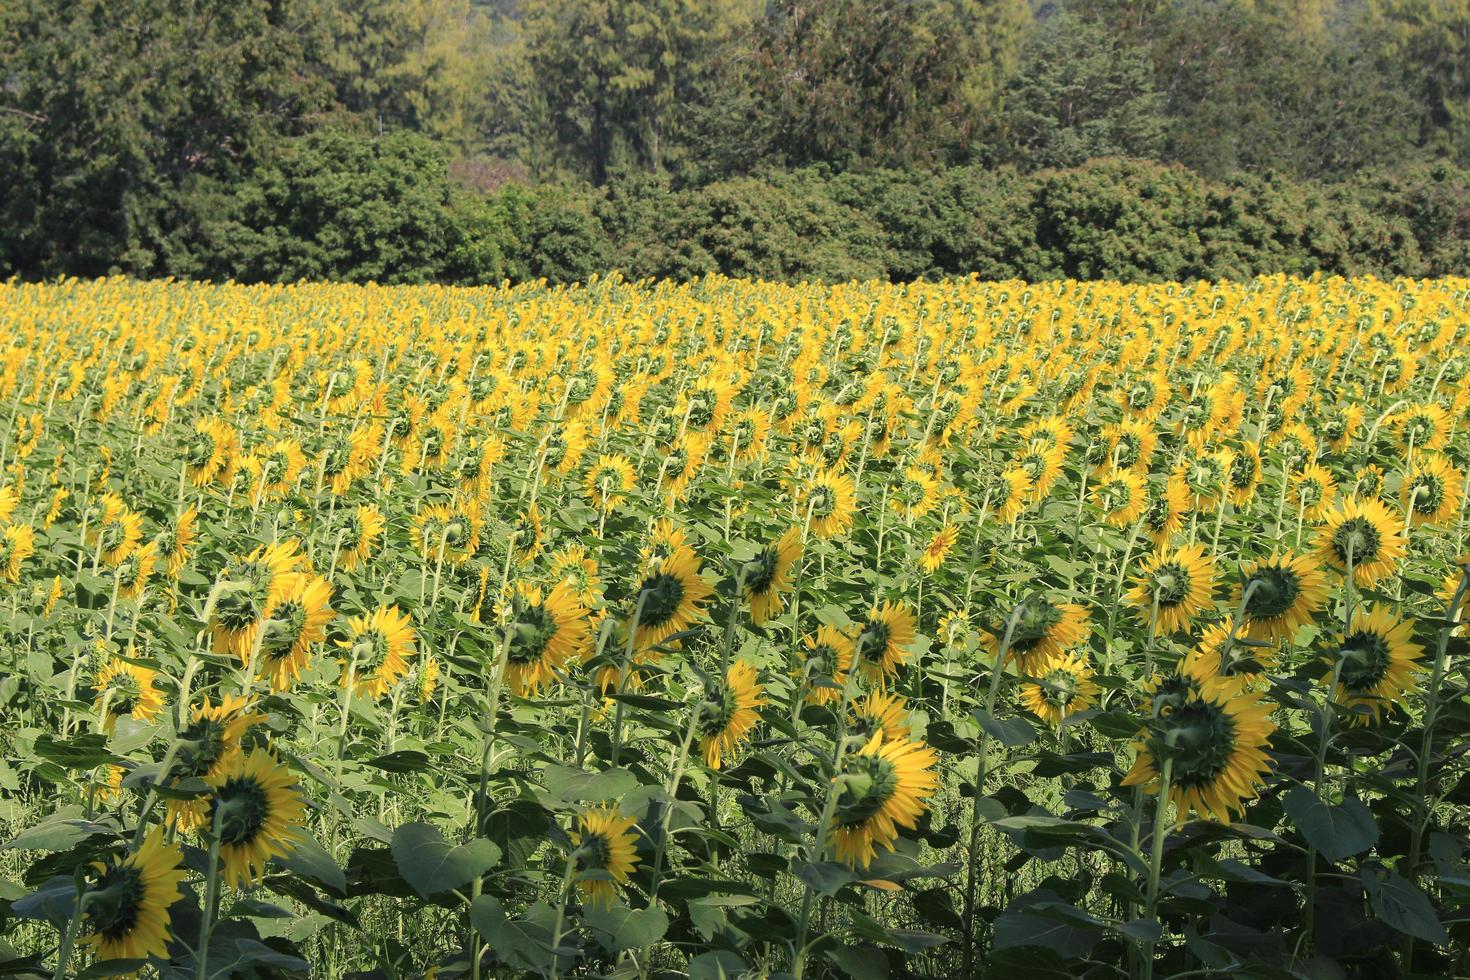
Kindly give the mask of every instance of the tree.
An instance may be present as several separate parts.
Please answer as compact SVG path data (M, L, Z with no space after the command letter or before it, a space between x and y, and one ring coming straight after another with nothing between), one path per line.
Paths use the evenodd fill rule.
M715 48L748 16L748 0L533 0L525 5L526 54L534 77L542 90L554 130L571 163L600 185L617 165L644 167L655 172L664 168L683 131L682 104L693 91Z
M6 80L0 94L0 178L7 190L0 202L0 275L105 274L112 270L155 275L171 263L186 187L203 176L232 180L248 169L281 135L302 130L310 117L330 104L329 89L306 68L306 41L294 28L295 3L228 0L131 0L13 0L0 6L0 60Z
M1420 143L1463 162L1470 162L1470 0L1371 0L1366 4L1364 41L1375 50L1380 65L1398 74L1420 102Z
M1024 49L1020 70L1007 87L1005 125L1009 154L1019 163L1030 166L1071 166L1098 156L1156 157L1162 148L1166 124L1163 96L1154 90L1152 64L1145 50L1124 44L1101 26L1066 15L1048 21L1037 30Z
M965 157L984 128L993 121L1001 83L1013 65L1030 11L1022 0L780 0L756 30L744 77L762 111L770 116L772 150L787 165L827 162L842 167L857 165L898 166L932 164Z

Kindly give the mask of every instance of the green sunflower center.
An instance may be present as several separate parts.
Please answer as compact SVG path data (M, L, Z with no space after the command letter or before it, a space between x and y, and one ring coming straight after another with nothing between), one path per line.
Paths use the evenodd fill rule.
M1048 672L1039 685L1043 699L1049 704L1060 707L1066 706L1076 698L1079 685L1079 678L1068 670L1056 669Z
M1444 484L1435 473L1419 473L1410 484L1410 491L1414 510L1422 514L1435 514L1443 504L1445 497Z
M749 594L759 596L764 595L770 590L778 569L779 557L775 548L767 546L756 557L745 565L744 578L745 588Z
M252 776L230 778L216 792L211 800L207 825L213 826L218 816L221 843L236 846L249 844L259 837L270 815L270 804L267 792Z
M1234 721L1225 709L1209 701L1195 700L1180 705L1163 720L1162 731L1156 742L1160 754L1155 758L1171 758L1173 762L1172 780L1174 784L1185 790L1211 786L1228 769L1236 747L1236 733Z
M639 592L643 605L639 623L645 627L656 628L668 623L678 613L686 592L683 582L676 576L663 572L656 572L645 579Z
M291 599L283 602L277 606L265 628L266 632L262 640L262 652L268 657L275 659L283 658L288 655L304 631L307 620L307 610L301 602Z
M1332 546L1337 559L1345 565L1350 560L1357 564L1374 560L1378 554L1381 543L1381 533L1375 525L1364 517L1358 516L1342 522L1334 532L1332 538Z
M576 867L577 871L602 870L606 869L611 859L611 844L604 834L596 832L587 832L582 835L582 840L577 850Z
M1248 616L1257 620L1274 618L1284 614L1293 607L1301 593L1301 585L1297 574L1290 568L1278 565L1259 567L1246 582L1245 589L1256 586L1244 608Z
M834 818L837 825L850 829L858 827L881 811L897 790L899 781L896 768L892 762L876 755L859 755L849 759L844 767L845 786L837 802Z
M515 620L511 625L509 645L507 656L509 662L519 664L531 664L540 660L547 646L557 633L558 625L544 605L536 604L517 607Z
M1157 598L1161 609L1173 608L1185 602L1191 593L1192 582L1189 570L1179 563L1171 562L1162 565L1153 572L1153 593Z
M701 735L708 737L718 736L726 730L738 709L735 693L728 685L722 688L706 688L705 698L698 707L699 716L697 723Z
M141 696L141 689L138 681L132 674L122 674L113 679L107 701L108 712L118 716L131 714L139 703Z
M1063 611L1045 598L1033 598L1022 605L1011 635L1011 646L1013 650L1024 652L1033 648L1048 638L1055 627L1060 624L1063 618Z
M813 489L809 497L810 512L813 519L825 519L835 512L837 499L835 493L831 488L824 486L818 486Z
M1391 660L1389 643L1385 637L1378 633L1364 630L1351 633L1344 638L1338 652L1341 663L1339 680L1347 690L1354 692L1372 691L1383 679Z
M1111 513L1121 510L1127 507L1131 501L1132 493L1128 484L1120 480L1114 480L1106 483L1099 489L1099 498L1104 510Z
M146 891L140 869L130 864L110 861L105 869L97 874L95 881L88 890L86 918L95 933L113 941L121 940L131 932L137 922Z
M891 629L888 623L880 619L869 619L854 643L860 657L873 660L881 660L885 653L891 637Z
M186 776L200 776L208 772L225 752L225 725L218 719L206 717L193 721L180 735L180 749L178 753L177 771Z

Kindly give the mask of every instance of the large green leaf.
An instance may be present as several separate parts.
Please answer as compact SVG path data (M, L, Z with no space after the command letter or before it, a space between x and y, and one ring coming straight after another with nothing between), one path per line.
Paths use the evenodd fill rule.
M401 825L394 832L391 848L394 860L400 874L423 898L457 888L478 877L497 864L501 856L500 849L491 841L479 838L462 845L450 845L436 828L420 822Z
M1368 851L1378 839L1379 831L1371 812L1357 799L1349 798L1339 805L1328 804L1306 786L1297 786L1287 793L1283 802L1286 813L1305 840L1329 861L1341 861L1348 857Z

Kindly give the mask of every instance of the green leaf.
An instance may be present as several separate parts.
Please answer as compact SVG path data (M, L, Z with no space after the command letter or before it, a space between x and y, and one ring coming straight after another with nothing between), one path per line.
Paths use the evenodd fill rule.
M1036 730L1026 719L1019 717L1000 719L995 718L982 709L976 709L971 713L990 737L1000 741L1006 748L1016 748L1028 744L1036 738Z
M727 950L719 950L704 953L691 959L688 965L688 980L731 980L746 975L747 964L736 954Z
M305 835L297 841L293 850L278 860L280 864L297 875L316 883L337 897L346 897L346 880L344 871L313 835Z
M800 880L814 891L826 897L832 897L843 887L858 879L856 874L847 865L834 862L799 863L794 869L794 873Z
M79 735L68 741L59 741L49 734L39 735L34 744L34 750L37 755L46 760L70 769L88 769L115 762L115 758L106 746L107 739L105 735L93 733Z
M58 819L54 817L23 832L15 838L0 846L0 850L33 850L53 852L63 851L92 836L100 834L117 835L117 829L114 825L77 819Z
M566 801L599 801L618 798L637 788L639 784L637 777L626 769L612 769L596 773L590 773L562 766L548 765L545 769L547 791L553 796Z
M400 750L368 760L365 764L385 772L396 773L405 773L422 771L428 768L430 763L429 757L425 753L412 750Z
M1303 838L1327 860L1335 862L1368 851L1378 839L1379 831L1370 811L1357 798L1347 798L1342 805L1329 805L1306 786L1297 786L1287 793L1283 802L1285 811Z
M1368 893L1374 913L1385 923L1400 932L1434 944L1443 944L1449 941L1448 933L1427 896L1410 881L1391 871L1383 871L1365 867L1360 870L1360 876Z
M420 822L401 825L394 832L391 847L393 858L400 874L423 898L456 888L480 876L500 861L501 850L491 841L480 838L458 846L451 846L436 828Z
M662 909L654 908L635 910L622 905L606 910L590 909L583 914L583 922L597 933L598 942L611 953L650 946L662 939L669 927L669 918Z
M827 949L824 955L853 980L887 980L889 973L887 958L877 948L870 946L848 946L842 945Z
M543 927L539 921L530 918L510 919L498 900L490 896L480 896L470 906L470 919L473 926L489 944L499 958L515 969L543 973L551 962L551 930Z

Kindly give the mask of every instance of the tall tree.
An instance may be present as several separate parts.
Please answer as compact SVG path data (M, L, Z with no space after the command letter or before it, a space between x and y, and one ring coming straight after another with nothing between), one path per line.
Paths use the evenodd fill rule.
M306 44L291 18L297 10L291 0L130 0L11 0L0 7L0 60L6 80L0 90L0 179L7 191L0 199L0 273L101 275L113 269L139 273L161 272L180 215L182 189L198 177L236 178L282 133L300 130L312 113L330 104L328 90L306 69Z
M716 47L748 17L749 0L531 0L523 8L529 65L544 95L560 144L568 149L570 160L599 184L619 165L662 170L679 139L685 119L681 104L696 86Z

